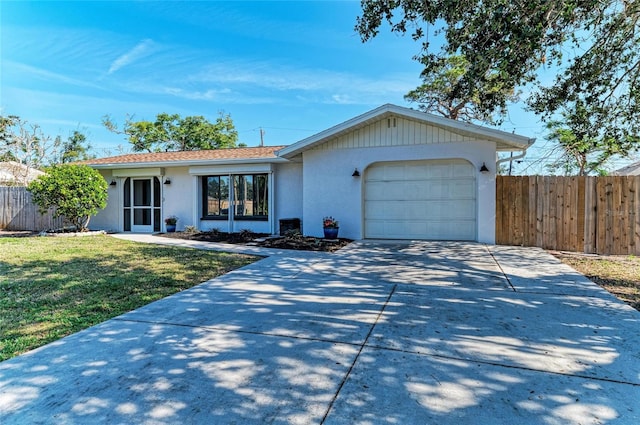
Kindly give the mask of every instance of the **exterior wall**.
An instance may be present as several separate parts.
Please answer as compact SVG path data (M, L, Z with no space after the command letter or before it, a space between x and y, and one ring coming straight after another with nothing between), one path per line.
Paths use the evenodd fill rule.
M186 226L198 224L193 221L192 207L194 194L191 191L191 177L188 173L188 167L171 167L165 169L165 173L163 182L169 180L171 184L161 184L162 198L162 217L163 221L161 227L162 231L166 230L164 222L164 218L170 216L174 216L178 217L176 228L179 231L184 230Z
M432 143L428 144L384 147L346 148L336 145L334 150L314 149L303 153L304 160L303 173L303 214L305 221L305 234L319 237L323 235L322 224L322 217L330 215L340 221L340 236L355 239L362 239L364 226L363 205L363 178L351 176L356 167L363 176L369 166L378 162L458 158L467 160L479 170L484 161L490 169L490 173L483 174L478 171L477 179L477 241L493 244L495 237L495 161L496 147L494 142L480 141L466 142Z
M274 182L274 216L276 220L275 227L275 233L279 233L279 220L289 218L300 218L302 229L304 234L304 226L302 204L302 194L303 186L302 163L291 162L291 163L278 164L273 174Z
M161 184L162 219L174 215L178 217L177 230L184 230L186 226L193 225L202 230L216 229L226 232L237 232L246 229L261 233L277 233L280 218L302 218L302 164L288 163L257 166L250 165L206 167L163 167L164 176L158 176L162 183L169 179L171 184ZM202 220L201 176L219 173L268 172L267 169L271 170L269 179L270 217L269 221L237 220ZM124 175L128 171L115 172L111 170L100 170L107 183L116 180L116 186L109 186L107 207L92 218L91 229L119 232L123 230L122 193L124 178L114 174ZM130 170L138 176L145 174L145 169ZM165 231L164 220L161 224L161 230Z
M193 224L191 210L192 200L190 178L187 167L171 167L164 169L165 176L155 174L149 175L160 178L161 184L161 198L162 208L161 219L173 215L178 217L177 230L184 230L185 226ZM107 204L106 208L98 213L90 222L90 229L119 232L123 231L123 184L126 177L114 176L114 170L99 170L108 183L115 180L117 186L109 186ZM172 182L168 185L162 184L167 178ZM161 222L161 231L165 230L164 220ZM139 175L144 174L144 169L137 170Z
M122 187L115 178L117 186L108 186L108 196L106 208L99 211L96 216L92 217L89 224L89 228L92 230L103 230L111 232L115 232L120 231L119 224L120 210L118 206ZM108 184L114 179L110 170L100 170L100 174L104 177Z

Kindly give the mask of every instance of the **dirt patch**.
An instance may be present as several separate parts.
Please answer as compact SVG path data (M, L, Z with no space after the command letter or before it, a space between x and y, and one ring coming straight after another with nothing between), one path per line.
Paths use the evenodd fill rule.
M212 242L249 245L270 248L313 251L332 252L336 251L352 242L352 240L343 238L333 240L297 235L291 235L280 237L273 237L266 234L262 234L249 232L229 233L223 232L197 232L193 233L183 232L175 232L159 234L159 236L173 238L192 240L207 242Z
M550 251L551 254L555 256L563 262L583 274L588 278L634 308L640 311L640 257L634 256L606 256L586 254Z
M27 237L36 236L40 233L39 232L29 231L20 231L4 230L0 230L0 237Z

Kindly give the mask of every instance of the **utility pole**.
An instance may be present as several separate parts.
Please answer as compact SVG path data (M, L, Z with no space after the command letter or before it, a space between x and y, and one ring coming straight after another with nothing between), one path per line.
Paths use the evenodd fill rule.
M263 147L264 145L264 137L265 131L264 131L261 126L259 129L260 131L260 146Z

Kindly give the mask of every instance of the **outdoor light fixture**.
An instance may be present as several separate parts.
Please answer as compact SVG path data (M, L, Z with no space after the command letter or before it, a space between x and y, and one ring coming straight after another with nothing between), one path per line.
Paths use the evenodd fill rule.
M171 180L167 178L166 180L165 178L164 185L169 185L171 184Z
M356 167L353 173L352 172L352 177L360 177L360 173Z
M480 172L484 174L488 173L490 171L484 162L483 162L482 166L480 168Z
M117 184L115 179L112 179L111 183L110 181L110 186L116 186L116 184Z

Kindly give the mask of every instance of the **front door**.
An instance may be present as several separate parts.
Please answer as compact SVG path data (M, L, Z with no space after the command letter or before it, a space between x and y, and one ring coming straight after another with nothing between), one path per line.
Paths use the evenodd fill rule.
M157 177L151 178L126 178L124 186L124 230L133 232L148 233L156 232L160 231L160 183Z

